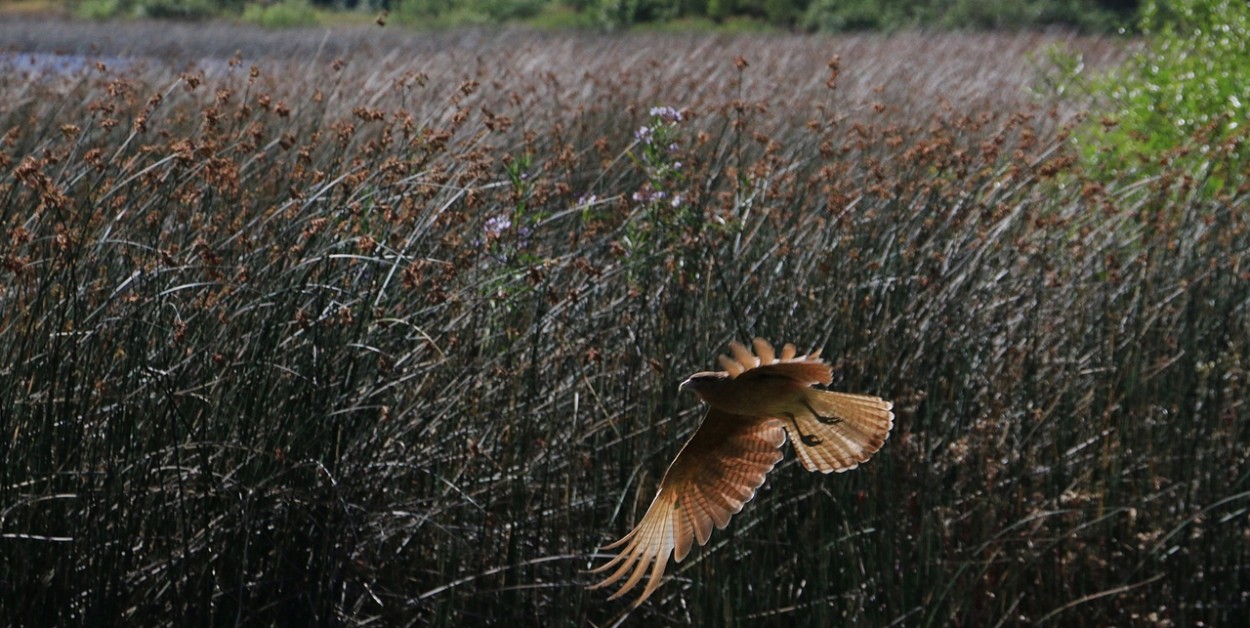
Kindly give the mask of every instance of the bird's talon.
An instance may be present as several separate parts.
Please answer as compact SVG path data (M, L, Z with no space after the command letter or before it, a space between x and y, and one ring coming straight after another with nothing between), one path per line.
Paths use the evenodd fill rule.
M835 425L843 422L843 419L833 416L825 416L816 411L814 407L804 399L804 404L814 417L821 423L827 425Z

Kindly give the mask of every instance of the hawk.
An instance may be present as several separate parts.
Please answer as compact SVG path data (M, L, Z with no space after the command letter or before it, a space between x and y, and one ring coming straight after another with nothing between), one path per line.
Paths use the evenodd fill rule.
M847 471L868 460L885 443L893 424L892 403L875 396L842 393L813 388L817 384L831 384L832 366L819 358L819 350L800 356L792 344L786 344L779 355L767 341L756 337L753 352L737 341L730 342L731 355L718 358L724 371L694 373L679 388L692 391L709 406L705 418L666 471L654 500L635 529L602 550L620 549L619 554L591 573L612 572L603 580L589 587L594 590L627 578L609 600L623 596L640 582L651 565L646 585L634 607L646 600L660 585L670 557L682 562L696 540L702 547L707 541L714 526L720 530L751 499L769 471L784 457L780 449L788 437L805 469L824 473Z

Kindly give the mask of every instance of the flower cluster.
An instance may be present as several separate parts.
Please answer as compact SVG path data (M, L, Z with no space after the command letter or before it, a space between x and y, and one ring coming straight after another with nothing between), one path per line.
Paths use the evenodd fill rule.
M512 221L508 216L502 215L497 215L487 220L483 229L485 236L489 239L497 239L501 234L512 226Z
M682 113L678 110L674 108L665 106L651 108L649 112L650 116L672 124L680 123L683 120Z
M647 146L661 145L666 146L669 152L676 152L680 147L676 143L667 141L670 129L675 126L683 120L683 114L673 107L661 106L651 108L649 114L651 118L650 125L643 125L634 134L635 139Z
M487 219L482 228L482 236L474 240L474 246L481 248L487 255L486 259L505 265L524 259L526 251L530 248L532 229L523 223L514 227L513 217L506 214L498 214Z
M673 107L657 106L649 110L650 118L647 125L641 126L634 134L640 145L638 160L646 172L647 180L643 188L630 196L635 203L659 207L662 203L677 210L683 202L682 195L671 192L684 182L683 163L680 159L682 148L678 126L683 119L681 111Z
M636 203L649 204L659 203L667 200L668 204L674 208L679 208L683 200L681 194L673 194L670 199L669 194L662 190L653 190L648 187L635 192L631 195L631 199Z

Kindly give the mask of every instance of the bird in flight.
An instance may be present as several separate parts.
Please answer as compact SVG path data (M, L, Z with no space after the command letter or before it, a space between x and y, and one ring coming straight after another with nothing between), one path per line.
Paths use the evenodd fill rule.
M650 574L635 607L645 601L660 585L671 554L680 563L687 555L696 539L701 547L707 542L713 526L720 529L751 500L767 474L783 457L780 448L789 437L804 469L825 473L847 471L868 460L885 443L893 424L892 403L878 397L821 390L812 386L832 383L832 366L819 358L820 350L797 356L795 346L786 343L779 356L768 342L758 337L753 342L755 353L737 341L730 342L731 355L718 358L725 371L696 373L682 383L679 390L691 390L709 406L705 418L666 471L655 498L636 528L602 550L620 549L619 554L591 573L612 573L589 588L597 589L627 578L610 599L622 597L642 580L650 564Z

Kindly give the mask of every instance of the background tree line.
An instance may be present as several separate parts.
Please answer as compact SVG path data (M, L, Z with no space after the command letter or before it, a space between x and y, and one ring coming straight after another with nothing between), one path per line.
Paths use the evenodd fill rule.
M389 13L395 21L413 23L466 23L503 22L539 18L545 14L563 16L553 21L575 25L615 28L680 20L705 20L717 23L744 22L815 31L893 30L919 27L991 29L1061 26L1088 31L1103 32L1133 27L1139 3L1135 0L259 0L71 0L75 13L92 18L127 16L192 19L236 15L277 26L315 22L317 12Z

